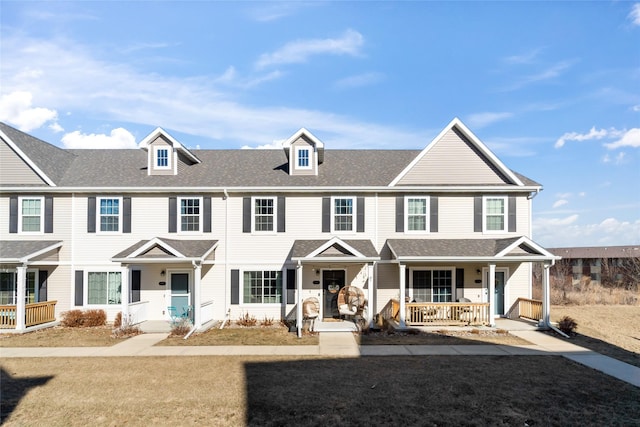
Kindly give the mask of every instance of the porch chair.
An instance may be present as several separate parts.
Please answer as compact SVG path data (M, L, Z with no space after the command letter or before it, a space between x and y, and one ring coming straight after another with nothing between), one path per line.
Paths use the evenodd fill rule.
M319 315L320 307L318 299L314 297L309 297L303 301L303 321L311 320L310 331L314 331L315 326L315 322Z
M183 317L182 316L178 314L177 308L174 306L168 306L167 309L169 313L171 320L171 325L173 326L177 325L181 321Z
M346 317L348 316L352 318L358 314L358 312L362 313L365 303L364 293L360 288L353 286L344 286L338 293L337 304L340 317Z

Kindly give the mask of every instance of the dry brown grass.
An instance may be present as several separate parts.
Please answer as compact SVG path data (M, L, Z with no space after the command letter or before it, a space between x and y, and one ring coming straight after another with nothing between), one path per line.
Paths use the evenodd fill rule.
M112 338L112 328L108 326L80 328L74 327L65 327L59 326L22 334L0 334L0 347L79 347L110 346L122 342L123 338Z
M356 339L360 345L475 345L490 344L513 345L526 345L531 343L510 334L506 331L473 329L468 331L452 330L442 330L429 332L417 330L402 331L384 330L377 332L372 331L367 333L356 334Z
M199 334L195 334L185 340L181 337L172 336L162 341L156 345L177 346L210 346L233 345L318 345L318 334L305 334L300 340L295 333L288 332L288 328L280 325L275 325L267 327L250 327L246 328L236 327L230 327L223 329L214 328Z
M309 357L198 357L7 359L1 361L2 420L9 426L34 425L60 426L111 425L198 425L225 426L260 425L534 425L635 425L640 418L640 389L560 357L488 356L433 357L378 357L351 359L325 359Z
M552 305L627 305L640 306L640 296L637 290L630 289L605 287L596 282L592 282L589 280L584 280L579 283L573 284L568 283L564 284L552 284L550 291L550 299ZM533 287L533 299L542 299L542 289L540 284Z
M576 333L571 339L574 344L582 346L640 367L640 306L618 305L596 305L590 306L551 306L551 321L558 321L564 316L569 316L577 321Z

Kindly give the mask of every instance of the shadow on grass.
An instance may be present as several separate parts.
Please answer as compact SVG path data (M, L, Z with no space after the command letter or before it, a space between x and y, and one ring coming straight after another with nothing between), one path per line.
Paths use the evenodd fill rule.
M20 402L21 399L33 388L44 385L54 377L52 376L17 378L12 376L2 368L0 368L0 424L4 424Z
M567 339L552 331L545 332L555 337L568 342L588 349L606 356L608 356L640 368L640 354L630 351L600 339L578 333L574 333Z
M640 389L557 356L534 357L524 356L430 356L426 357L366 357L355 359L323 359L265 362L248 362L244 364L247 402L246 425L253 425L537 425L572 425L581 420L594 425L624 425L636 423L640 416Z

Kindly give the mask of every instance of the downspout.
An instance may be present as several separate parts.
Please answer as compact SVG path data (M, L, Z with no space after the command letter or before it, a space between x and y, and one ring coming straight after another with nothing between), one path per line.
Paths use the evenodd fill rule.
M547 313L547 316L543 316L543 326L553 330L566 338L571 338L567 334L562 331L551 324L550 319L549 313ZM549 312L550 310L550 298L549 293L550 289L548 289L545 296L546 301L542 303L547 305ZM555 259L552 259L551 264L545 269L550 269L555 263ZM547 287L550 288L549 280L547 280ZM547 275L547 273L544 274Z
M223 194L224 194L223 198L225 202L225 228L224 234L225 238L224 249L224 291L224 306L226 314L220 329L222 329L227 320L230 318L230 307L226 304L228 304L227 290L229 285L228 280L228 238L228 231L229 227L228 220L228 200L229 196L228 192L226 188L223 188Z
M219 328L219 329L223 329L227 321L229 320L230 316L230 308L229 308L222 323Z

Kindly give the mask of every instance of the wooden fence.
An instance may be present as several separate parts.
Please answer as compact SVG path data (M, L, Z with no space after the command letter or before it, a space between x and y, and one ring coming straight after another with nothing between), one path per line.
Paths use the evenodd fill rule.
M49 301L34 303L25 304L25 326L28 327L55 321L55 306L57 301ZM0 329L16 329L16 313L17 309L16 305L0 305Z
M461 302L459 303L406 303L406 309L405 320L406 324L411 326L468 325L484 325L490 323L488 303L475 303ZM399 321L400 304L397 300L391 299L380 313L386 319L392 319Z

